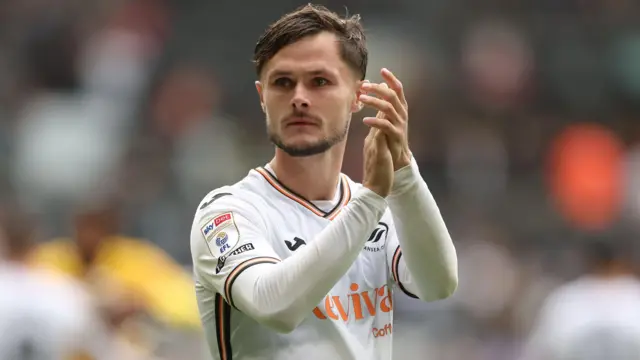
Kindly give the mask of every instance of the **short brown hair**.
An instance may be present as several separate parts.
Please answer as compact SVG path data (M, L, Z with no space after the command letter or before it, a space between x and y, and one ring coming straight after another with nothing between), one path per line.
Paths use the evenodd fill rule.
M4 247L7 257L12 259L25 257L35 245L35 222L32 216L15 208L3 208L0 211L0 232L2 232L0 242L4 241L0 248Z
M286 46L296 42L305 37L315 35L325 31L335 34L339 40L342 59L355 71L359 74L362 81L365 77L368 59L368 52L366 46L366 39L359 15L355 15L344 18L323 6L308 4L286 14L267 28L256 44L254 52L254 63L259 77L265 64Z

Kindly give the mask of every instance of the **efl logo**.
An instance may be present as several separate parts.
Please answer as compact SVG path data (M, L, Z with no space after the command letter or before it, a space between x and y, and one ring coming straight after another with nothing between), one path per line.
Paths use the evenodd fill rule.
M227 243L229 238L226 232L219 232L215 239L215 243L219 248L221 254L225 252L226 250L230 249L230 245Z
M342 296L326 296L324 302L323 310L318 307L314 308L313 312L316 317L323 320L328 319L337 320L341 319L347 323L352 317L357 321L365 318L365 316L375 316L378 311L385 313L393 311L392 296L387 285L384 285L371 291L367 291L359 292L359 285L353 282L350 287L351 293L347 294L346 302Z

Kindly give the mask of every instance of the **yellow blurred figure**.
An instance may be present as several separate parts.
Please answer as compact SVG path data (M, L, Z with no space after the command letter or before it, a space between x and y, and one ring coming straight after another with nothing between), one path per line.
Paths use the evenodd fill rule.
M74 238L61 238L39 245L31 257L30 262L34 265L52 269L82 280L89 284L104 306L110 322L117 327L125 319L141 310L145 312L155 320L174 328L189 330L201 328L192 280L188 273L167 254L156 246L144 240L117 235L118 229L117 208L111 205L96 209L82 210L74 218L75 234Z
M80 282L60 274L29 267L26 260L33 250L37 225L34 218L16 209L16 205L0 209L0 359L28 359L43 358L61 360L87 360L100 359L109 360L122 357L101 356L105 349L111 349L113 344L95 307L93 299Z

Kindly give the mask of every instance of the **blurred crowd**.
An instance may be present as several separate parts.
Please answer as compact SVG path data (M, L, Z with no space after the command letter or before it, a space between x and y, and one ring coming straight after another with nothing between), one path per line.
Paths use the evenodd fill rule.
M265 164L272 154L254 87L255 73L250 59L256 39L270 22L301 4L281 0L255 3L190 0L11 0L0 3L0 207L6 218L1 242L5 261L65 276L93 299L96 322L103 349L91 348L106 359L208 359L200 334L191 277L188 235L196 205L209 190L241 179L251 168ZM369 80L379 81L378 70L387 66L403 80L410 107L410 142L423 175L437 199L458 248L461 284L453 299L427 305L398 295L396 299L395 351L398 358L515 360L547 292L584 271L580 248L584 238L597 232L612 241L637 239L640 221L640 3L633 0L396 0L320 0L334 10L361 14L369 35ZM353 122L343 171L357 181L361 176L364 125ZM24 294L25 302L43 302L65 289Z

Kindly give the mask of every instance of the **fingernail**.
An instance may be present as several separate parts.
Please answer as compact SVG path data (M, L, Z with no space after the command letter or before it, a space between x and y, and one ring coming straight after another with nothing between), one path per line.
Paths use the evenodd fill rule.
M363 83L361 87L364 88L371 88L371 84L367 82L368 83Z

